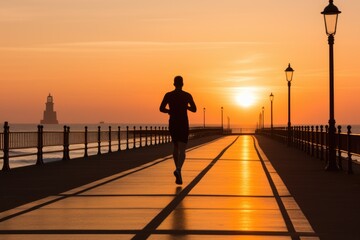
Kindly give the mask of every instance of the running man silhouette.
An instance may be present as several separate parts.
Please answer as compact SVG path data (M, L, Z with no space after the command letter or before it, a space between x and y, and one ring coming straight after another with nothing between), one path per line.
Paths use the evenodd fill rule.
M174 79L175 90L172 91L165 94L160 106L160 111L164 113L168 113L170 115L169 122L169 129L173 144L173 156L176 169L174 172L176 179L176 184L182 184L181 170L185 160L185 151L188 140L189 130L189 123L188 119L187 110L192 112L196 112L197 108L191 94L188 93L182 90L183 84L183 78L180 76L176 76ZM166 107L168 104L168 108Z

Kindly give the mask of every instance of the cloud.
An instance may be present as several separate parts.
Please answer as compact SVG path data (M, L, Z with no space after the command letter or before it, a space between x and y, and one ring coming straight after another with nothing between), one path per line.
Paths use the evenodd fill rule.
M0 48L1 51L62 51L66 50L71 51L104 51L109 50L113 51L120 50L133 51L151 49L157 48L157 50L180 49L200 49L225 48L237 46L248 46L252 45L266 44L261 42L252 42L230 41L185 41L174 42L168 41L96 41L92 42L91 41L87 42L79 42L57 43L46 44L36 45L25 47L8 47Z

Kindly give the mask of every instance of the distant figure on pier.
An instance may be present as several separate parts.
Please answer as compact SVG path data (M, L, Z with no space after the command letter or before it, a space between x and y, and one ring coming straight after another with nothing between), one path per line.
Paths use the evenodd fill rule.
M180 76L176 76L174 79L175 90L172 91L165 94L160 106L160 111L164 113L168 113L170 115L169 122L169 129L173 144L173 156L175 164L176 169L174 172L176 179L176 184L182 184L181 170L185 159L185 155L186 145L188 141L189 129L189 123L188 119L187 110L192 112L196 112L197 108L191 94L188 93L182 90L183 84L183 78ZM168 104L168 108L166 107Z

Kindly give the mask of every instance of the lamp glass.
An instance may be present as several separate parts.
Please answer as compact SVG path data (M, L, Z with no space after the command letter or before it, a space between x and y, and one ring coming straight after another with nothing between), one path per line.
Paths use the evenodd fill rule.
M324 14L324 19L325 23L326 33L328 35L335 35L337 26L338 14Z
M273 101L274 100L274 96L271 92L270 97L270 101Z
M286 80L289 82L290 82L292 81L293 75L294 70L291 68L290 63L285 71L286 76Z

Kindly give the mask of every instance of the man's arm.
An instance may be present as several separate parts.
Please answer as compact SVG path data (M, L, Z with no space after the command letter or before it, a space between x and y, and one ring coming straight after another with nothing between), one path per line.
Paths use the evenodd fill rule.
M191 95L190 94L189 103L188 110L192 112L196 112L197 110L197 108L193 99Z
M170 111L170 110L166 108L167 103L168 105L167 95L165 95L161 103L160 108L159 107L160 112L167 113L171 112Z

